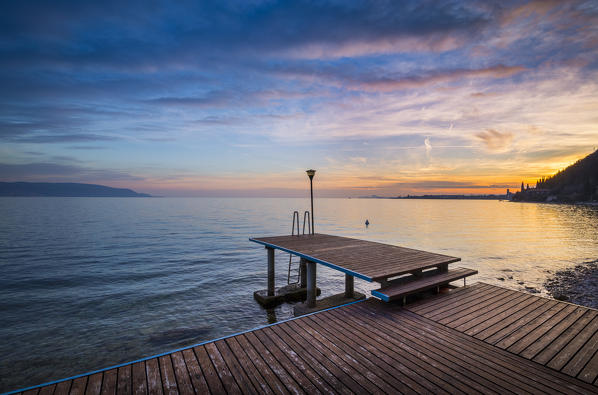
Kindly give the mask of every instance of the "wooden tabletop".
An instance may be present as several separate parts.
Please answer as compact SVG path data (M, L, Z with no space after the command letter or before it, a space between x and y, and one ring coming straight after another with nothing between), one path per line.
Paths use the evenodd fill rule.
M396 276L459 261L460 258L408 248L381 243L351 238L322 234L312 234L314 235L284 236L250 238L250 240L270 248L282 250L314 262L319 263L362 279L369 281L379 281Z

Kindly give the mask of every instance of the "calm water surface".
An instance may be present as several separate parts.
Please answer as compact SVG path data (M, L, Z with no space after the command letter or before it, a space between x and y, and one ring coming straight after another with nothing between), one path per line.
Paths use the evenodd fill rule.
M289 234L291 226L291 211L308 209L308 199L55 198L0 198L0 358L0 392L24 387L148 356L291 317L293 307L286 304L268 312L253 301L252 292L266 286L266 253L262 246L247 241L250 236ZM316 201L316 231L389 243L462 257L464 266L480 270L472 281L483 281L516 289L533 286L545 294L542 284L554 271L598 258L598 211L594 208L571 206L487 201L320 199ZM344 291L344 274L319 266L318 281L324 296ZM288 255L277 252L277 283L286 284ZM356 289L367 294L375 285L356 279ZM372 223L366 230L364 223L366 218Z

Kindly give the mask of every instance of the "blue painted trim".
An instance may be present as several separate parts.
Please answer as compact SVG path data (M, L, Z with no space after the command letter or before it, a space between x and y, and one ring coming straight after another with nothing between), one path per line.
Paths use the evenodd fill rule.
M371 293L374 296L379 298L385 302L389 302L390 300L388 296L384 294L383 294L376 290L372 290Z
M337 265L318 259L308 255L273 244L265 242L251 238L249 238L249 242L250 241L269 247L274 249L278 249L311 261L327 266L334 269L370 282L373 282L373 278L367 276L357 272L355 272Z
M368 299L362 299L360 300L351 302L310 313L297 317L293 317L286 320L280 321L272 324L268 324L229 335L187 346L159 354L147 357L97 370L72 376L70 377L53 381L4 393L0 395L10 395L62 382L75 379L82 377L132 364L149 360L199 346L251 332L299 319L331 310L358 303L366 301Z

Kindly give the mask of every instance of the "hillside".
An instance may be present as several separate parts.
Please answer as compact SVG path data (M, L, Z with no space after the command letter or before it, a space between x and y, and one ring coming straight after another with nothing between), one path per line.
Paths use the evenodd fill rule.
M150 197L149 194L138 193L130 189L118 188L114 188L101 185L77 183L42 183L20 182L0 182L0 196L27 197L40 196L51 197Z
M536 187L523 192L519 192L515 194L514 200L529 201L547 201L570 202L586 202L598 200L598 150L552 176L538 180Z

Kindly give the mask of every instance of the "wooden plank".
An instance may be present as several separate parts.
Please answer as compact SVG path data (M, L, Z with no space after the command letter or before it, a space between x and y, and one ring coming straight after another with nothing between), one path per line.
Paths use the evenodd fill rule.
M217 367L213 364L204 346L197 346L193 348L193 349L203 373L207 383L212 393L221 393L225 392L225 389L219 375L217 371Z
M573 339L577 336L582 329L593 319L598 315L598 312L594 310L586 310L583 316L577 320L574 324L570 326L557 338L552 341L552 343L533 359L534 361L542 364L546 364L561 350Z
M380 347L369 338L365 338L361 331L354 332L353 328L345 327L343 322L338 326L337 320L327 317L323 318L315 316L313 318L318 328L323 329L322 334L329 338L336 338L343 343L338 343L341 348L348 348L359 351L361 357L369 361L363 366L376 372L385 372L386 374L381 377L393 387L404 392L419 392L446 393L450 390L456 391L455 387L447 383L429 371L423 364L415 362L404 353L395 352L384 345ZM397 385L396 380L405 381Z
M201 368L194 353L192 349L186 349L182 351L182 352L187 368L189 372L191 381L194 389L197 394L205 394L209 393L209 389L208 385Z
M598 331L593 334L593 335L584 345L571 359L567 364L563 367L562 372L570 375L576 377L585 366L591 359L598 349Z
M432 300L430 305L423 304L421 308L415 309L408 305L406 308L414 311L421 315L431 318L435 315L446 313L449 314L452 309L462 309L469 303L473 301L480 300L491 296L487 296L501 291L496 287L480 287L478 288L473 285L470 292L457 293L451 292L447 295L439 295L438 300Z
M70 388L72 384L72 380L66 380L61 382L57 383L54 393L56 395L67 395L69 392Z
M234 336L225 340L228 346L241 367L245 372L257 392L268 394L272 394L273 392L270 388L266 380L264 379L256 368L254 364L244 351Z
M450 325L460 331L472 335L468 331L473 328L478 328L479 331L497 322L503 318L519 310L533 301L533 297L522 293L518 293L508 295L507 298L499 303L486 307L484 312L479 312L473 317L456 326ZM476 333L475 330L470 332Z
M89 377L85 392L86 395L99 395L101 392L103 374L104 373L100 372L94 374L90 376Z
M487 317L487 319L483 321L478 320L474 320L473 325L468 328L464 327L459 329L464 333L471 336L474 336L494 325L504 322L515 314L521 312L522 310L536 302L536 297L530 295L526 295L523 299L518 298L514 300L512 304L505 305L504 308L495 315L491 317Z
M33 388L35 389L31 389L18 394L15 395L37 395L39 391L39 388Z
M70 395L82 395L86 392L85 391L88 379L88 376L85 376L74 379L69 392Z
M368 393L378 393L382 390L375 383L380 380L373 372L361 363L354 358L351 350L339 348L336 344L330 342L319 334L311 329L311 327L301 326L303 320L296 320L287 323L291 330L306 341L313 347L323 354L360 384Z
M252 382L238 362L237 359L230 349L226 342L223 339L218 341L214 342L214 344L220 353L228 367L231 373L235 379L243 393L251 393L256 392L258 387L254 387Z
M551 392L550 387L541 386L535 388L527 383L527 379L522 379L519 373L505 368L495 361L494 353L486 353L476 348L468 347L467 342L459 341L452 344L444 335L424 324L420 323L414 325L414 322L403 316L396 322L385 316L376 316L376 321L380 328L380 332L392 338L410 340L415 344L421 344L429 355L439 354L453 362L452 368L464 373L471 372L470 377L474 378L481 384L491 382L490 387L501 392L535 392L539 389L544 392ZM352 323L364 325L369 318L365 317L357 320L351 318ZM500 391L496 386L504 387ZM506 364L510 368L513 364ZM422 331L423 327L427 330Z
M179 351L170 354L172 362L178 390L181 394L194 394L194 391L184 358L181 352Z
M420 310L427 309L432 309L440 303L445 303L458 297L462 297L462 295L469 294L472 292L476 292L481 289L489 288L490 286L484 283L477 283L450 290L448 293L443 293L433 296L421 299L407 305L405 308L415 312L420 313Z
M448 384L456 387L458 391L466 392L472 390L485 393L492 392L505 392L497 384L488 380L488 375L484 376L479 368L471 364L463 363L459 364L457 359L452 355L437 347L423 342L419 336L411 336L408 331L375 331L371 328L369 320L353 312L349 314L345 311L332 311L332 315L341 315L346 317L345 324L347 328L353 327L355 335L361 333L364 341L377 342L372 344L379 349L385 349L384 343L393 348L392 353L408 353L416 356L429 367L433 367L437 376L442 376L446 380L445 389Z
M305 375L317 389L323 393L333 393L334 391L333 387L300 356L295 350L290 347L270 328L264 328L264 330L256 333L264 345L270 349L277 347L287 359Z
M103 377L101 395L111 395L116 394L117 376L117 369L110 369L112 370L105 371Z
M56 386L56 384L52 384L52 385L45 386L41 388L40 387L39 395L51 395L54 393Z
M523 327L551 309L557 305L555 301L538 300L537 304L532 305L532 310L527 311L525 315L521 315L521 312L512 317L513 319L502 322L495 326L491 327L477 335L475 337L483 340L491 344L494 344L515 331ZM485 332L491 332L489 335Z
M478 273L477 270L462 268L456 268L445 273L429 276L418 280L414 280L403 284L396 284L371 291L372 295L379 297L386 302L396 300L401 297L449 283Z
M214 344L215 343L206 343L204 347L214 365L215 369L219 376L224 387L228 393L241 394L242 392L240 388L232 374L228 368L222 356Z
M435 333L445 333L451 341L459 341L460 347L472 347L476 349L485 350L496 357L498 362L502 363L518 372L519 376L527 380L545 383L553 388L559 388L566 389L572 392L580 392L581 389L592 389L594 388L576 379L523 358L496 347L481 340L473 338L455 330L442 325L406 310L391 313L394 316L399 316L392 320L403 321L408 317L417 322L420 330L424 329L422 322L426 323L434 328Z
M290 334L288 326L284 325L271 326L272 331L274 332L300 355L311 366L318 371L321 376L325 378L328 383L342 393L357 393L365 391L360 385L323 354L313 348L306 345L305 340L291 331Z
M596 317L582 329L577 336L576 336L547 364L547 366L557 370L561 370L585 344L594 334L598 329L598 317Z
M598 351L595 351L594 355L579 374L578 378L588 383L595 383L598 387Z
M117 394L130 394L132 389L131 386L131 365L126 365L118 368L117 389Z
M271 368L249 342L244 336L235 336L234 338L253 363L269 385L272 390L277 394L287 394L291 392L286 388L290 386L298 390L299 388L289 375L280 376L276 372L277 366Z
M163 389L161 379L160 369L157 357L149 360L145 361L146 368L146 372L148 388L148 393L153 394L163 394Z
M460 317L462 312L466 312L473 307L474 309L487 303L491 303L497 300L499 300L511 291L505 289L496 287L478 293L465 296L460 303L456 301L452 301L449 305L442 306L423 315L436 321L445 320L455 317Z
M415 270L428 268L459 261L460 258L402 247L349 238L319 234L313 235L289 236L282 236L251 238L250 240L259 243L264 244L268 247L282 250L350 274L370 280L377 280L410 272Z
M138 395L147 394L147 387L146 368L144 360L133 364L132 367L132 393Z
M171 395L178 394L176 378L175 377L170 355L159 356L158 361L159 365L163 390L166 395L173 394Z
M322 387L318 381L314 379L313 372L307 372L304 365L297 366L295 363L299 363L298 358L292 355L291 356L287 355L262 331L255 331L247 335L248 339L254 338L255 342L261 342L263 345L297 382L308 393L320 393Z
M520 340L516 347L509 351L513 351L515 349L519 349L518 354L528 359L532 359L539 353L556 339L560 337L563 332L574 324L588 309L578 307L573 309L573 311L565 318L558 322L550 322L549 326L542 328L534 334L532 333L528 334L525 338ZM526 342L530 344L524 349L523 347ZM536 337L535 341L531 342L532 337ZM535 335L542 334L539 336Z
M506 349L525 336L529 333L536 328L541 325L552 317L557 314L567 306L561 303L555 303L552 307L529 322L511 333L495 343L494 343L497 347Z
M537 372L537 364L530 370L530 374L521 374L527 370L525 364L521 364L522 359L504 351L485 344L480 347L479 341L465 336L453 329L442 326L421 316L409 315L400 313L384 314L377 321L388 330L396 330L397 324L404 325L409 332L416 333L432 344L438 343L451 350L456 356L460 355L463 360L476 365L505 382L510 382L522 389L515 392L541 392L545 393L558 392L551 387L550 382L545 383L545 378L541 376L543 372ZM550 378L553 372L549 372Z
M476 304L469 306L441 319L437 317L428 317L442 324L444 324L450 327L456 327L467 323L477 315L499 307L509 301L509 297L513 295L513 291L506 290L495 294L491 297L483 301L481 301Z
M284 367L279 362L251 332L238 337L239 341L243 347L245 343L250 345L272 370L275 374L286 387L289 392L297 394L304 393L302 388L295 380L290 373L286 371Z

